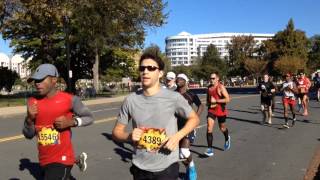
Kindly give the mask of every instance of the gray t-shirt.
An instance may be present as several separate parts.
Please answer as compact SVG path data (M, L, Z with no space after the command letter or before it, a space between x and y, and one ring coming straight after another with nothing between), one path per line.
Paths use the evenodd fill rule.
M160 87L160 91L156 94L152 96L145 96L141 90L131 94L126 98L120 110L118 118L118 122L127 125L131 119L132 121L133 128L137 127L156 128L164 128L168 136L171 136L178 132L177 124L177 120L176 115L178 115L186 118L189 117L192 110L191 106L188 103L183 96L176 92L171 91ZM135 148L135 152L133 155L132 163L139 168L147 171L154 172L162 171L171 165L179 160L179 155L178 148L174 151L170 153L165 153L160 150L159 152L147 152L147 150Z

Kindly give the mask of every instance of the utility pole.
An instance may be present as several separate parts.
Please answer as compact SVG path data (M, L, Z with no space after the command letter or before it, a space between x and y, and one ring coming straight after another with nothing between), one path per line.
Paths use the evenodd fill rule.
M72 71L70 67L70 48L69 35L70 31L69 26L70 20L68 16L66 15L64 15L63 18L64 27L65 31L65 40L66 52L67 68L68 77L67 80L67 92L71 93L72 91L71 85L72 75Z

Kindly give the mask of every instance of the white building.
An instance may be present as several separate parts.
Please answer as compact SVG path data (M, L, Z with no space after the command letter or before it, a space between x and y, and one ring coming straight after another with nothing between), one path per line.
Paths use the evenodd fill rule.
M14 55L13 57L9 58L6 54L2 53L0 53L0 66L3 67L9 67L7 68L13 71L16 71L20 77L20 78L24 78L30 75L31 71L27 69L27 62L19 55Z
M231 41L234 36L253 36L255 41L259 44L263 41L272 38L275 34L269 34L247 33L221 33L201 34L193 35L186 32L182 32L177 35L167 37L165 41L166 43L165 51L167 56L171 62L172 67L173 66L185 65L188 66L194 64L198 56L202 57L207 48L208 45L212 44L216 46L219 52L221 57L228 56L227 43L231 44Z

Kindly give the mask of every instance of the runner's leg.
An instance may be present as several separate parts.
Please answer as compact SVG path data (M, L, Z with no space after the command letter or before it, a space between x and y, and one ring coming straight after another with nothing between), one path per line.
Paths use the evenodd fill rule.
M70 176L71 176L71 172L72 166L68 166L63 164L57 163L52 163L43 167L44 175L44 180L69 180Z

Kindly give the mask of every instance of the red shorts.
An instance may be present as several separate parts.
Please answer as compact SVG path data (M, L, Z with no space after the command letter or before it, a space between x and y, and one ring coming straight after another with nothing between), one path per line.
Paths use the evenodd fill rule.
M283 104L286 105L290 105L294 106L296 104L296 100L291 98L283 98Z

